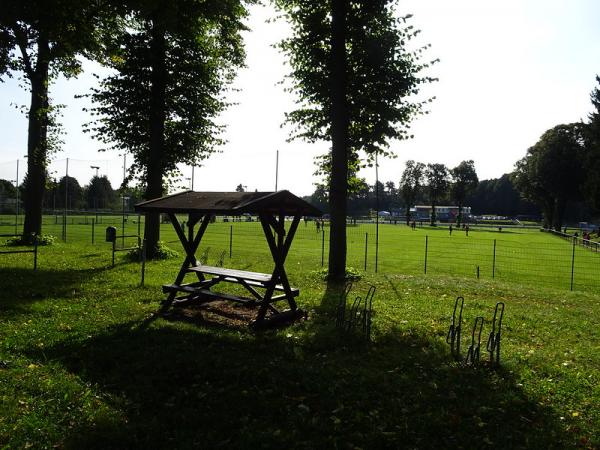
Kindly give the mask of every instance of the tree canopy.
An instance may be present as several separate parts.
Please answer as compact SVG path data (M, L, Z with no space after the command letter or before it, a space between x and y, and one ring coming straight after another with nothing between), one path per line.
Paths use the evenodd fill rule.
M584 164L586 173L584 188L585 201L600 212L600 87L595 87L590 96L591 102L594 108L593 112L588 117L589 121L585 129L585 144L586 152ZM600 77L596 76L596 81L600 86Z
M59 140L53 139L52 130L57 128L56 106L50 104L49 87L58 74L68 77L77 75L81 70L81 60L77 57L98 50L101 41L100 32L112 19L108 2L97 0L62 0L32 1L4 0L0 9L0 76L11 76L21 74L31 94L30 104L27 112L28 122L28 141L27 148L29 181L26 186L25 216L23 234L27 237L41 232L42 205L46 179L46 167L50 153Z
M247 14L242 1L194 0L183 0L176 2L158 2L150 0L140 0L131 3L131 7L119 34L120 45L107 61L114 73L102 80L99 88L93 92L94 112L99 118L89 127L95 137L105 144L105 148L129 152L134 160L127 178L137 177L146 188L144 196L148 199L162 196L169 178L177 173L177 163L195 165L215 151L222 142L220 136L223 127L216 122L216 118L227 106L222 94L235 75L235 69L243 65L244 53L240 31L245 28L241 21ZM150 257L156 247L160 229L157 215L148 215L145 230Z
M405 204L406 224L408 225L410 221L410 207L414 204L421 189L423 180L425 173L425 164L411 160L407 160L405 169L404 169L400 183L400 190Z
M430 218L431 225L435 225L437 217L436 214L436 207L440 198L446 195L449 187L449 172L447 168L444 164L436 163L426 165L425 174L430 203L432 208Z
M331 218L329 264L329 276L333 279L344 278L346 255L346 217L349 174L356 168L362 151L371 162L378 155L390 155L389 144L392 139L402 140L410 137L409 126L411 120L423 111L424 102L416 99L421 85L433 79L421 74L431 63L421 61L422 49L411 50L410 41L420 32L407 22L411 16L397 17L394 12L395 0L274 0L292 26L292 36L281 43L281 48L288 57L291 68L291 92L296 95L298 108L286 114L286 123L292 127L291 139L299 138L312 142L322 140L331 142L331 156L322 167L330 174L328 187Z
M553 227L559 232L562 227L564 212L568 202L581 197L581 187L584 173L583 162L584 151L582 123L558 125L544 133L536 144L528 149L526 156L516 163L516 169L514 173L515 184L524 197L540 206L544 215L544 226Z
M450 194L453 200L457 202L458 209L457 223L460 227L462 220L462 211L466 196L474 190L477 186L479 181L475 169L473 160L466 160L468 161L463 161L456 167L450 170L452 181L450 188Z

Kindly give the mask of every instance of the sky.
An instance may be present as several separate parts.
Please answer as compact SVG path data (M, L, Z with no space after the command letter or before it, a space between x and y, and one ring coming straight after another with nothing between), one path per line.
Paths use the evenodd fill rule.
M413 14L411 23L422 30L415 45L432 44L424 58L441 60L426 73L440 80L422 91L422 97L436 96L427 114L414 120L410 128L415 137L408 141L392 141L389 146L398 158L380 160L379 180L399 182L406 160L412 159L426 163L443 163L451 168L466 160L473 159L480 179L496 178L513 170L515 164L546 130L558 124L585 120L591 109L589 94L596 85L595 76L600 73L600 2L595 0L399 0L397 10L398 15ZM287 189L298 195L309 195L314 189L314 157L328 151L329 143L286 142L290 130L281 127L285 113L294 109L294 99L280 83L289 71L284 56L272 46L288 34L290 28L283 22L266 22L274 14L268 6L252 7L248 25L252 30L244 34L247 54L246 68L240 70L228 99L234 103L218 120L227 126L225 145L194 171L194 189L201 191L233 191L240 183L249 190L270 191L275 189L276 154L279 150L278 189ZM101 145L82 132L82 127L90 118L82 109L89 104L73 96L86 93L94 83L93 73L102 73L102 68L87 62L79 79L57 81L50 89L54 102L66 105L62 121L65 132L63 150L53 156L49 171L54 177L62 177L67 171L83 185L98 171L100 175L107 175L115 188L123 178L123 158L115 152L97 152ZM0 178L14 180L19 159L19 180L23 177L26 161L27 121L14 105L28 105L28 94L14 77L0 84ZM192 168L182 166L182 178L177 187L190 188ZM374 169L364 169L360 174L372 185L375 180Z

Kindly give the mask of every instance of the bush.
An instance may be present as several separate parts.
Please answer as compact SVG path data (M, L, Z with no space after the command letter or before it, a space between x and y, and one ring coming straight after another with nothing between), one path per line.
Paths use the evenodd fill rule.
M155 250L154 259L164 260L179 257L179 253L176 251L170 248L163 242L159 241ZM129 260L134 261L139 261L141 258L141 248L136 248L127 253Z
M362 277L362 275L358 269L351 267L346 267L345 280L354 281L360 280ZM317 270L310 273L325 281L328 279L329 275L327 267L319 270Z
M6 245L11 246L19 246L32 245L35 243L36 237L35 235L29 235L27 236L18 236L11 238L6 241ZM53 235L38 235L37 238L37 244L40 246L46 246L53 245L56 239Z

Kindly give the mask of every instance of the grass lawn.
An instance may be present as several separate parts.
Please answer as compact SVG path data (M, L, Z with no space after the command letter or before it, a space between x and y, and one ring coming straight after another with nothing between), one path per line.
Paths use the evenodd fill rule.
M244 326L229 326L209 315L201 322L196 315L156 316L162 284L172 282L181 260L148 263L145 287L139 287L139 265L119 257L117 267L110 268L109 244L77 241L41 249L39 272L32 272L30 255L2 255L0 270L0 448L440 448L595 448L600 446L600 294L534 286L529 278L507 280L508 267L500 265L500 276L448 275L441 263L448 260L432 255L427 275L422 274L420 261L411 261L409 239L423 244L426 229L413 232L404 227L403 256L391 259L396 252L391 226L381 227L379 274L374 273L370 246L368 270L356 285L352 295L364 295L370 283L376 286L372 343L338 333L334 327L337 290L320 279L321 236L308 224L295 241L287 265L291 284L300 288L299 305L309 312L309 320L255 335ZM466 350L474 317L481 315L487 319L485 337L496 301L506 302L501 369L463 367L451 358L445 339L456 295L465 296L462 348ZM264 243L252 230L253 224L234 224L233 257L226 266L261 271L271 270ZM523 247L548 246L549 236L535 231L521 236L480 231L449 236L447 230L426 230L434 245L485 245L494 239L528 243ZM228 249L229 224L219 224L207 238L211 264L222 249ZM362 268L365 227L349 230L350 264ZM414 259L421 253L415 243Z
M438 227L422 226L413 231L404 225L382 224L379 228L379 248L377 254L377 272L411 274L446 275L485 279L493 279L568 290L572 289L595 292L600 290L600 253L580 246L573 247L570 242L535 229L503 228L500 233L497 228L471 228L468 237L464 231L455 229L451 236L446 225ZM209 226L201 247L210 247L210 257L216 260L223 250L229 256L230 242L233 256L245 256L251 250L255 259L270 256L258 222L219 222ZM325 234L317 232L313 221L300 224L290 257L296 264L300 263L310 268L320 267L323 254L326 263L328 248L328 227ZM376 228L374 224L361 224L348 227L348 265L373 273L376 268ZM116 226L121 235L122 222L120 216L100 216L101 222L92 227L93 216L81 217L68 217L66 242L92 244L92 232L99 251L109 251L110 245L103 242L106 225ZM60 238L62 233L61 217L46 216L44 232ZM125 225L125 235L131 235L143 230L136 215L130 215ZM162 224L162 238L176 247L180 244L170 224ZM1 225L0 234L14 231L14 226ZM14 267L14 262L6 262L0 257L0 267ZM136 238L125 239L125 247L136 244Z

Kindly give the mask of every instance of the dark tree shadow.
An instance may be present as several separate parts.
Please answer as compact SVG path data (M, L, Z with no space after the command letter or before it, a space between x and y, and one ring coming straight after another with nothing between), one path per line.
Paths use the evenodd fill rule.
M39 269L35 271L23 268L2 268L0 272L0 278L2 285L0 291L0 315L7 317L27 312L31 304L52 297L59 298L63 301L71 299L77 299L80 294L80 286L95 276L105 271L106 268L83 269L79 270L73 269L65 270L51 269Z
M65 445L69 448L307 448L565 448L569 443L555 417L520 389L509 372L484 368L464 368L452 362L442 343L408 330L394 330L370 346L353 345L349 340L334 346L316 329L308 329L307 337L295 340L293 327L288 332L256 334L239 330L221 330L158 321L123 324L85 342L64 342L43 351L33 348L27 354L34 358L47 358L87 383L94 384L123 416L70 430ZM307 322L304 327L321 327L317 322Z

